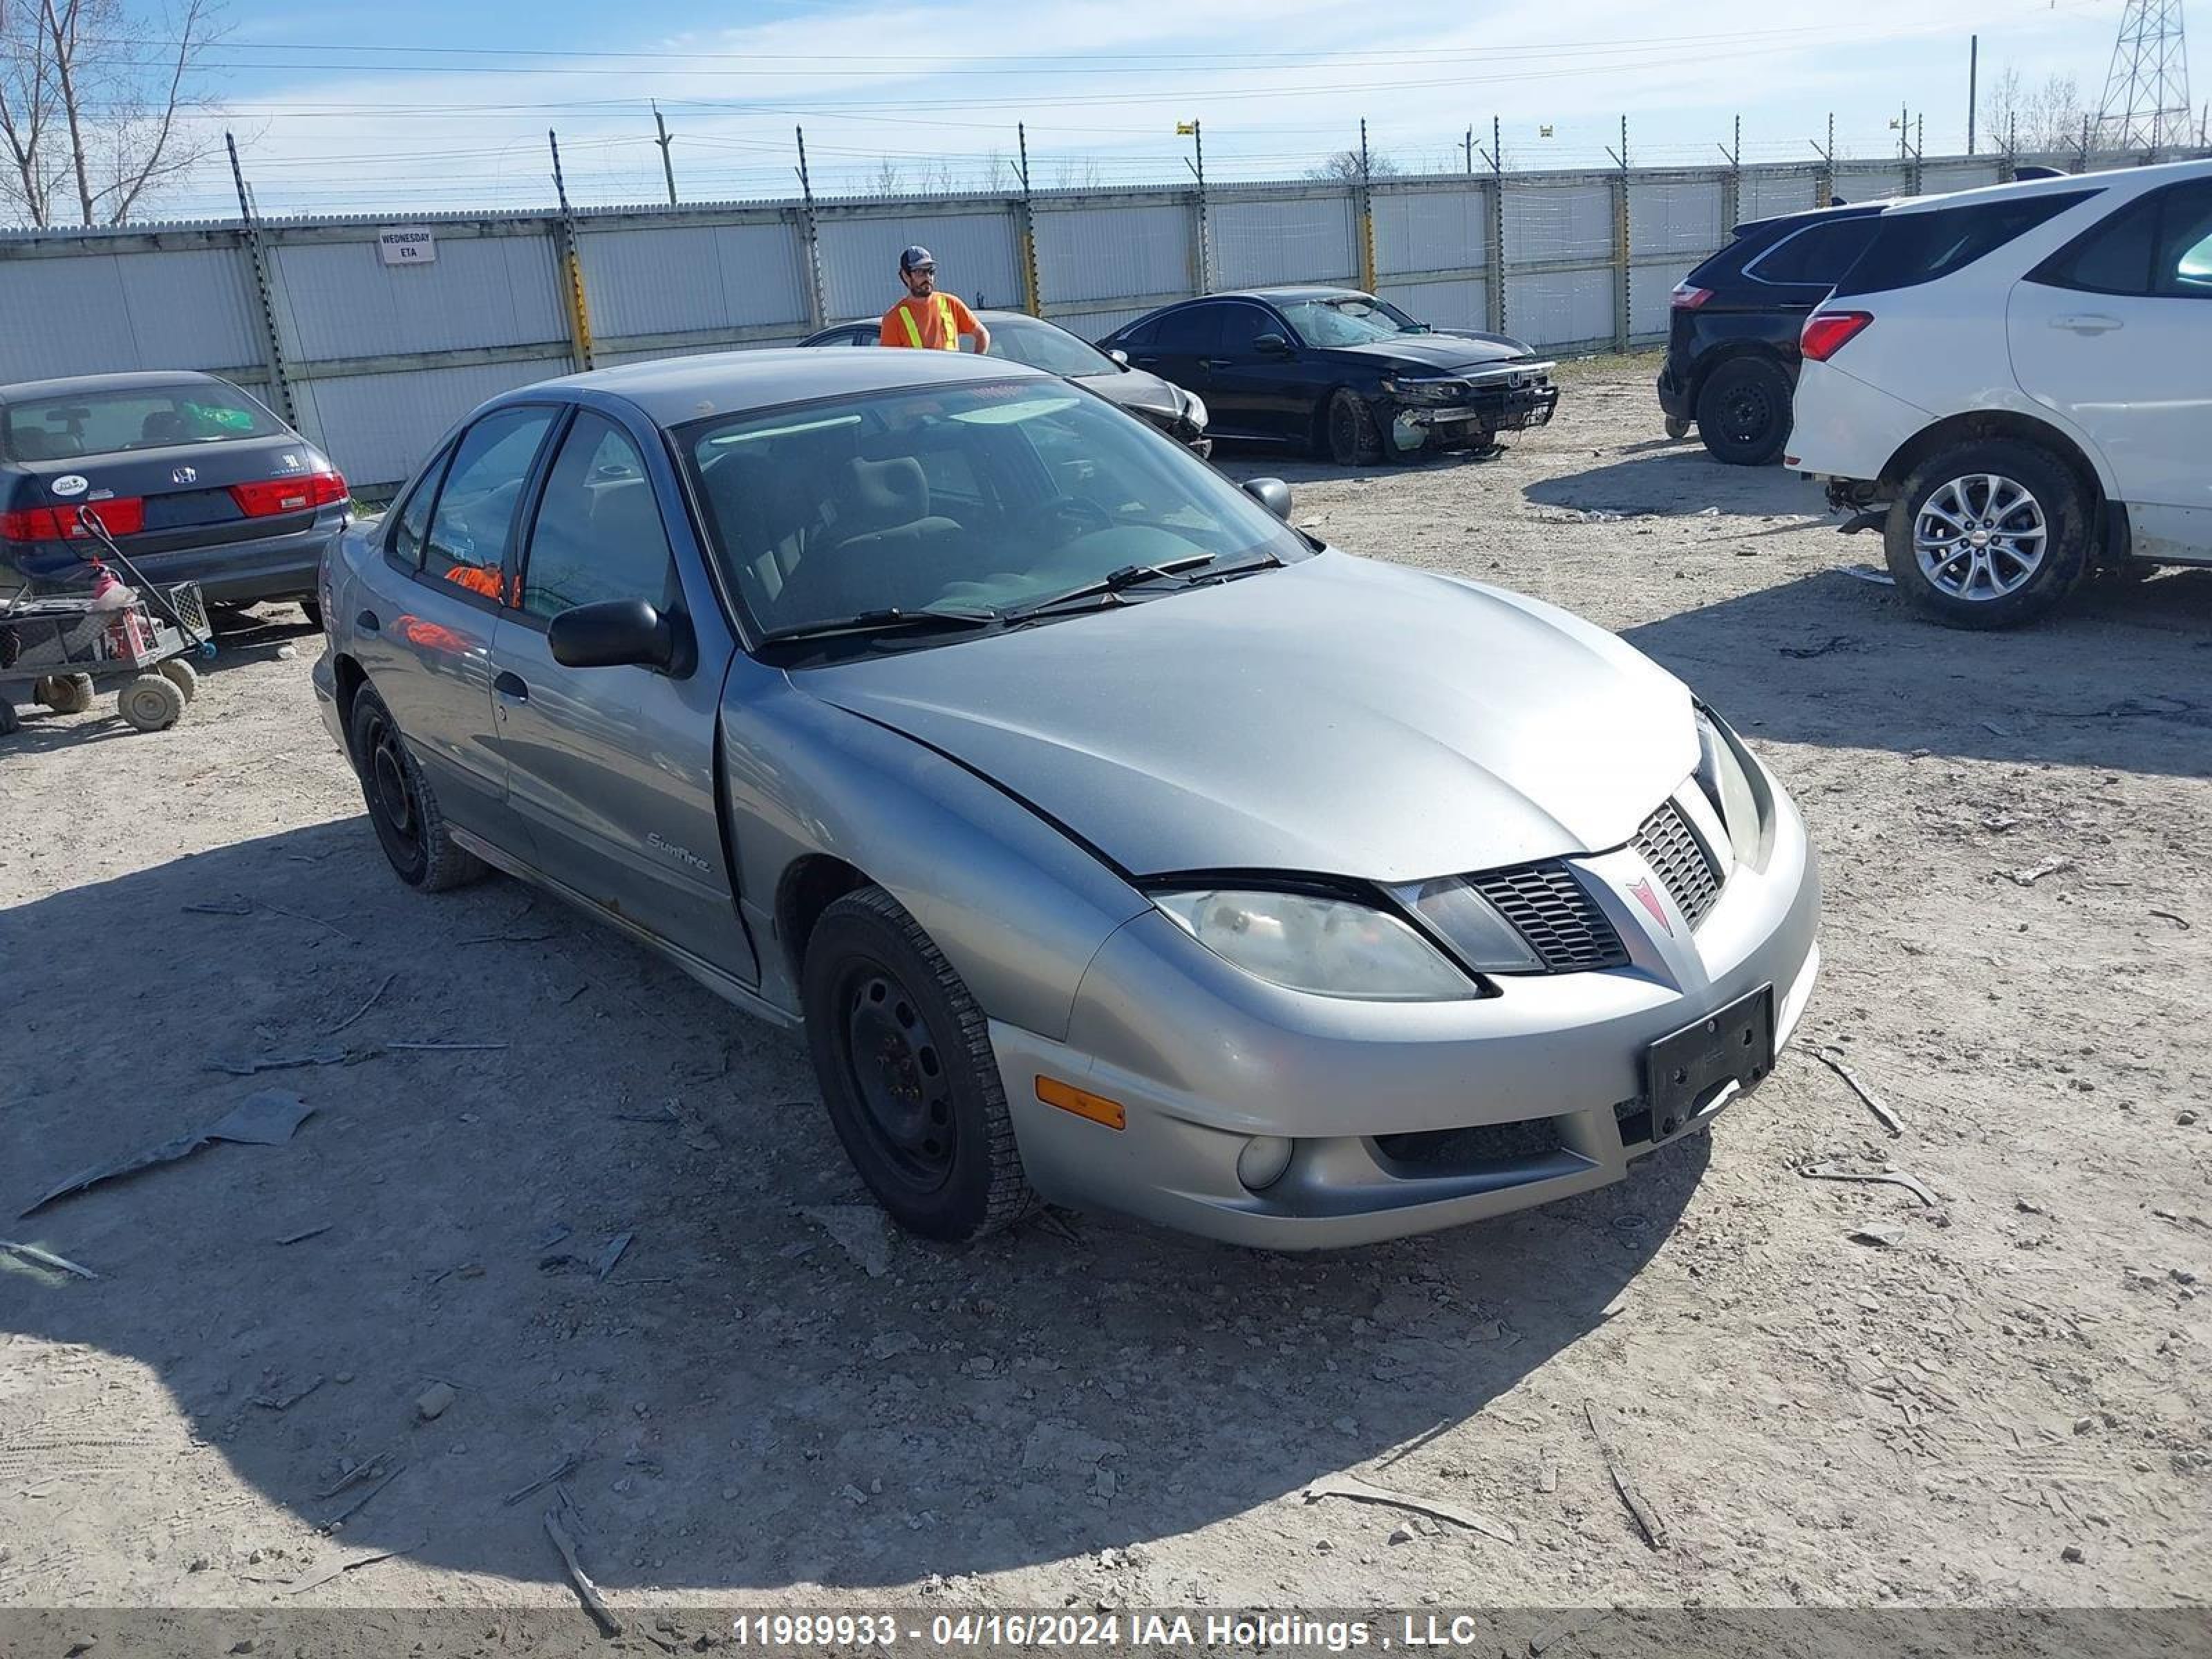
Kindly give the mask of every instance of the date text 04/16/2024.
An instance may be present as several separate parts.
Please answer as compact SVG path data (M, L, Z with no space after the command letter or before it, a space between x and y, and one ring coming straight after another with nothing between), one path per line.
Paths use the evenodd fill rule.
M1106 1649L1128 1644L1260 1649L1304 1648L1334 1652L1465 1647L1480 1638L1480 1622L1469 1615L1405 1614L1396 1632L1364 1620L1279 1614L1142 1612L1124 1613L1037 1611L931 1614L927 1620L889 1613L776 1613L738 1615L732 1625L736 1645L773 1649L890 1647L902 1641L950 1649Z

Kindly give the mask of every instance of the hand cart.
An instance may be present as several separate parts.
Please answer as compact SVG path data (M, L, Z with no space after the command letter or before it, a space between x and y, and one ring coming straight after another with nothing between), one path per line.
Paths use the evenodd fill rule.
M177 723L198 689L198 677L188 657L213 657L216 649L199 586L187 581L163 589L147 580L115 544L92 511L80 508L78 523L131 579L137 592L135 601L118 608L97 610L89 597L65 595L31 598L25 590L0 608L0 737L20 729L17 702L35 702L59 714L82 713L90 708L100 681L123 680L116 707L125 721L141 732L163 730Z

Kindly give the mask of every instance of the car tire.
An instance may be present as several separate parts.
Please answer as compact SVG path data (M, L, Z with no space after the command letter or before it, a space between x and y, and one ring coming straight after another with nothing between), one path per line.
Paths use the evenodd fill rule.
M808 939L800 978L807 1041L833 1127L865 1184L896 1223L918 1236L948 1242L970 1242L1019 1220L1036 1201L1025 1176L985 1016L948 960L911 915L887 891L870 885L839 898L824 910Z
M95 687L92 677L85 674L72 674L52 677L40 680L34 688L34 699L53 713L63 714L82 714L90 709L94 701Z
M1749 466L1767 465L1780 454L1791 431L1793 386L1790 376L1771 358L1738 356L1718 365L1708 374L1698 396L1695 422L1708 453L1725 464Z
M1994 629L2021 625L2046 613L2079 586L2089 568L2088 494L2075 471L2047 450L2021 440L1998 439L1971 442L1940 452L1915 468L1890 507L1885 530L1887 562L1899 591L1929 618L1955 629ZM1951 523L1972 522L1973 531L1945 536ZM1985 535L1984 544L1968 545L1973 533Z
M1692 423L1689 419L1668 416L1664 418L1662 424L1665 436L1670 441L1678 441L1685 438L1690 432Z
M297 602L307 624L319 630L324 628L323 612L319 603L313 599L301 599Z
M1383 441L1364 399L1349 388L1338 388L1323 406L1321 422L1320 447L1323 455L1338 466L1373 465L1382 456Z
M156 665L156 672L176 685L188 705L194 700L200 684L200 676L191 664L181 658L170 658Z
M181 689L157 672L146 672L127 682L117 696L117 712L126 723L140 732L149 733L166 730L174 726L184 714L186 701Z
M0 696L0 737L12 736L21 729L21 716L11 701Z
M487 866L454 842L433 790L386 705L374 690L363 686L355 696L349 723L350 750L369 816L388 860L403 883L423 891L438 891L465 884L487 874Z

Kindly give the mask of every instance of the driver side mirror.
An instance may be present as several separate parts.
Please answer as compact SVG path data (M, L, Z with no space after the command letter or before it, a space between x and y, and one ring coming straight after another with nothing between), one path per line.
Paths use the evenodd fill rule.
M1292 510L1293 497L1290 486L1280 478L1261 477L1247 481L1242 485L1243 489L1279 519L1287 523Z
M1286 338L1279 333L1268 332L1259 335L1253 342L1253 347L1257 354L1263 356L1285 357L1291 356L1291 349Z
M1107 354L1111 359L1124 368L1128 368L1130 361L1129 355L1126 349L1115 348Z
M571 668L641 666L664 672L675 672L687 641L681 620L639 599L597 602L571 608L553 617L548 627L548 648L556 664Z

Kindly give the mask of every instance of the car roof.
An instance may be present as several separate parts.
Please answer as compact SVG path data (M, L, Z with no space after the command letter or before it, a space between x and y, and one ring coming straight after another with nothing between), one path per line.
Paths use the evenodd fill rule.
M2200 160L2139 167L2130 166L2044 179L2030 179L1906 198L1887 204L1887 212L1909 215L1991 202L2016 200L2025 197L2070 194L2085 189L2101 190L2124 185L2132 195L2170 183L2212 176L2212 160Z
M1375 296L1356 289L1335 285L1292 285L1218 291L1200 297L1211 300L1241 299L1273 302L1347 298L1372 300Z
M1806 225L1821 222L1870 216L1881 213L1888 204L1881 202L1864 203L1856 202L1836 204L1740 222L1733 228L1732 235L1740 239L1783 228Z
M833 352L791 347L714 353L636 362L556 379L508 395L503 401L526 400L531 392L553 388L576 392L600 392L624 399L663 427L706 416L772 408L807 399L1014 377L1054 378L1009 361L962 353L912 350Z
M72 376L0 385L0 404L44 401L99 392L228 384L216 376L195 371L163 370L128 372Z

